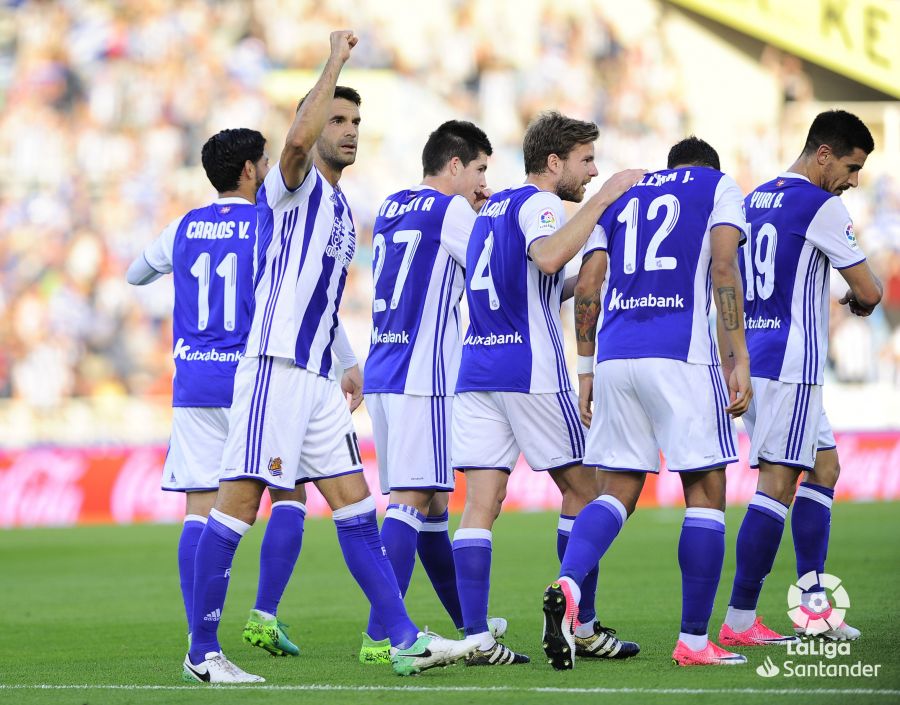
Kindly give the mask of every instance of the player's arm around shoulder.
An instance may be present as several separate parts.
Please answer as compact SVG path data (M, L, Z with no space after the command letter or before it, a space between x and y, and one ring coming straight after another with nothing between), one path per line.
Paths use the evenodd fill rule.
M279 163L284 185L288 190L294 190L299 187L311 168L313 148L328 119L336 85L342 68L358 40L352 31L348 30L334 31L330 36L330 55L317 82L299 107L287 135Z
M561 216L554 221L553 228L543 232L539 229L535 236L529 239L529 231L524 228L529 257L543 273L550 275L557 274L581 250L603 212L625 192L642 178L646 171L642 169L630 169L616 173L606 181L598 192L588 200L585 204L569 221L562 225L563 220ZM561 211L562 203L558 196L555 197ZM536 226L540 228L540 221Z

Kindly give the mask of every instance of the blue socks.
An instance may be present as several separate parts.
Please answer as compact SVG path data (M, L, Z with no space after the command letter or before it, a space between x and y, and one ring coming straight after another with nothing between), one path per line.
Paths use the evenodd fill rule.
M180 537L177 551L180 583L189 631L191 630L194 577L196 553L198 543L207 520L206 517L191 514L185 516L182 532Z
M260 568L258 590L255 605L256 610L276 615L278 606L294 569L301 549L306 509L302 503L294 501L280 501L273 504L270 518L263 538L260 555Z
M682 575L682 609L681 634L706 635L724 560L725 544L725 533L724 512L713 508L686 508L678 549L678 560Z
M464 623L457 585L457 579L453 551L448 532L449 513L445 511L441 516L427 516L418 537L418 555L424 569L430 580L437 595L457 629L462 628Z
M560 577L570 577L580 587L589 572L597 567L599 561L620 531L627 517L627 510L618 499L610 495L602 495L585 507L578 515L574 522L560 569Z
M592 624L596 617L595 606L595 599L599 570L599 566L595 566L586 575L580 587L580 595L578 619L581 624ZM557 532L557 553L561 564L565 554L575 517L566 515L560 515Z
M191 632L192 638L189 655L191 663L198 664L205 660L207 653L221 651L217 636L218 627L224 605L234 554L243 535L250 529L250 525L212 508L199 540L196 553Z
M414 643L418 635L418 630L407 615L398 584L378 531L374 499L370 496L357 503L343 507L333 512L333 517L337 530L338 538L347 566L368 599L372 608L377 614L393 646L399 648L406 648Z
M389 504L382 524L381 539L392 567L401 595L405 596L414 570L418 536L425 517L413 507L401 504ZM370 611L369 623L366 631L373 640L380 641L388 636L374 607Z
M791 526L796 556L798 578L811 571L815 571L819 574L824 573L831 525L831 510L835 490L805 482L798 486L791 517ZM822 591L816 585L811 591Z
M738 535L736 551L736 572L729 606L739 610L755 611L764 580L771 571L783 532L788 507L761 492L757 491L750 503Z
M492 531L485 529L459 529L455 532L452 548L457 577L457 586L462 612L466 635L473 635L488 632L487 620L492 550Z

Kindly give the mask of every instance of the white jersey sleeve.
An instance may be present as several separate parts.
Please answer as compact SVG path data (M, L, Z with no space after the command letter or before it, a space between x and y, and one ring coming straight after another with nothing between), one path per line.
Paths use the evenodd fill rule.
M544 191L537 191L522 204L519 212L518 223L525 238L526 253L534 241L553 234L565 224L566 216L562 201L559 197L552 193Z
M838 269L844 269L860 263L866 259L857 242L849 213L839 197L835 196L826 201L820 208L808 226L806 239L818 249L826 255L832 266Z
M744 196L737 184L730 176L723 174L719 181L715 192L713 210L710 216L709 225L710 230L719 225L730 225L738 229L741 234L739 245L746 242L748 228L744 214Z
M306 198L315 186L317 169L312 165L299 186L295 189L290 189L285 185L280 162L269 171L264 182L267 205L274 210L279 204L288 199L295 198L302 200Z
M358 361L356 357L344 327L339 318L336 334L332 347L332 351L343 369L347 370L357 365Z
M144 261L151 269L160 274L166 274L173 271L173 254L175 237L182 220L182 216L172 221L162 232L144 251L142 257ZM132 268L128 268L130 273ZM131 275L128 280L131 281Z
M477 215L468 202L463 196L455 196L450 202L445 213L440 237L441 245L460 266L465 267L466 261L466 251L470 235Z
M582 257L596 250L601 250L606 251L608 248L608 239L606 231L602 226L598 224L594 228L584 246L581 253Z

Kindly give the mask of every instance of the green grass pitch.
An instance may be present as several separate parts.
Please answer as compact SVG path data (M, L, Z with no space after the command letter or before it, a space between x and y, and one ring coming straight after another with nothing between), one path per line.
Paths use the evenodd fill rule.
M249 533L237 554L220 634L225 653L241 666L268 679L266 685L239 688L183 684L180 679L186 632L177 580L175 552L180 526L160 525L0 531L0 587L5 607L0 652L0 703L96 704L101 703L357 703L547 703L552 702L667 703L900 703L900 588L900 506L893 504L836 504L828 569L843 579L852 603L847 620L864 632L850 654L825 663L881 664L879 677L763 678L755 672L767 654L779 665L787 658L776 648L748 650L749 666L732 668L677 668L669 660L679 623L680 583L676 552L682 510L670 509L638 510L601 564L599 612L604 622L642 645L640 657L624 662L577 661L575 671L556 673L546 664L540 646L542 588L556 576L555 514L502 515L495 528L491 612L511 622L506 644L533 657L526 666L468 669L459 665L403 680L386 668L361 666L355 659L368 612L364 597L344 567L330 520L308 520L301 559L279 612L302 651L300 658L273 658L240 642L241 627L254 598L261 525ZM788 629L786 591L794 578L792 544L788 529L774 570L762 594L760 612L774 628ZM452 626L418 567L406 604L419 626L452 635ZM711 626L714 636L723 618L734 570L734 544L743 508L729 509L726 562ZM795 663L817 663L822 657L795 656Z

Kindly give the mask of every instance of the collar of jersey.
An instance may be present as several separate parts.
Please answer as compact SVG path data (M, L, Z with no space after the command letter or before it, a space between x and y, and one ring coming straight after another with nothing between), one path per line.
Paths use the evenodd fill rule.
M250 201L241 197L227 197L223 198L218 198L213 202L216 204L248 204L253 205Z
M811 183L809 179L805 176L794 172L787 171L781 173L778 178L789 178L803 180Z

